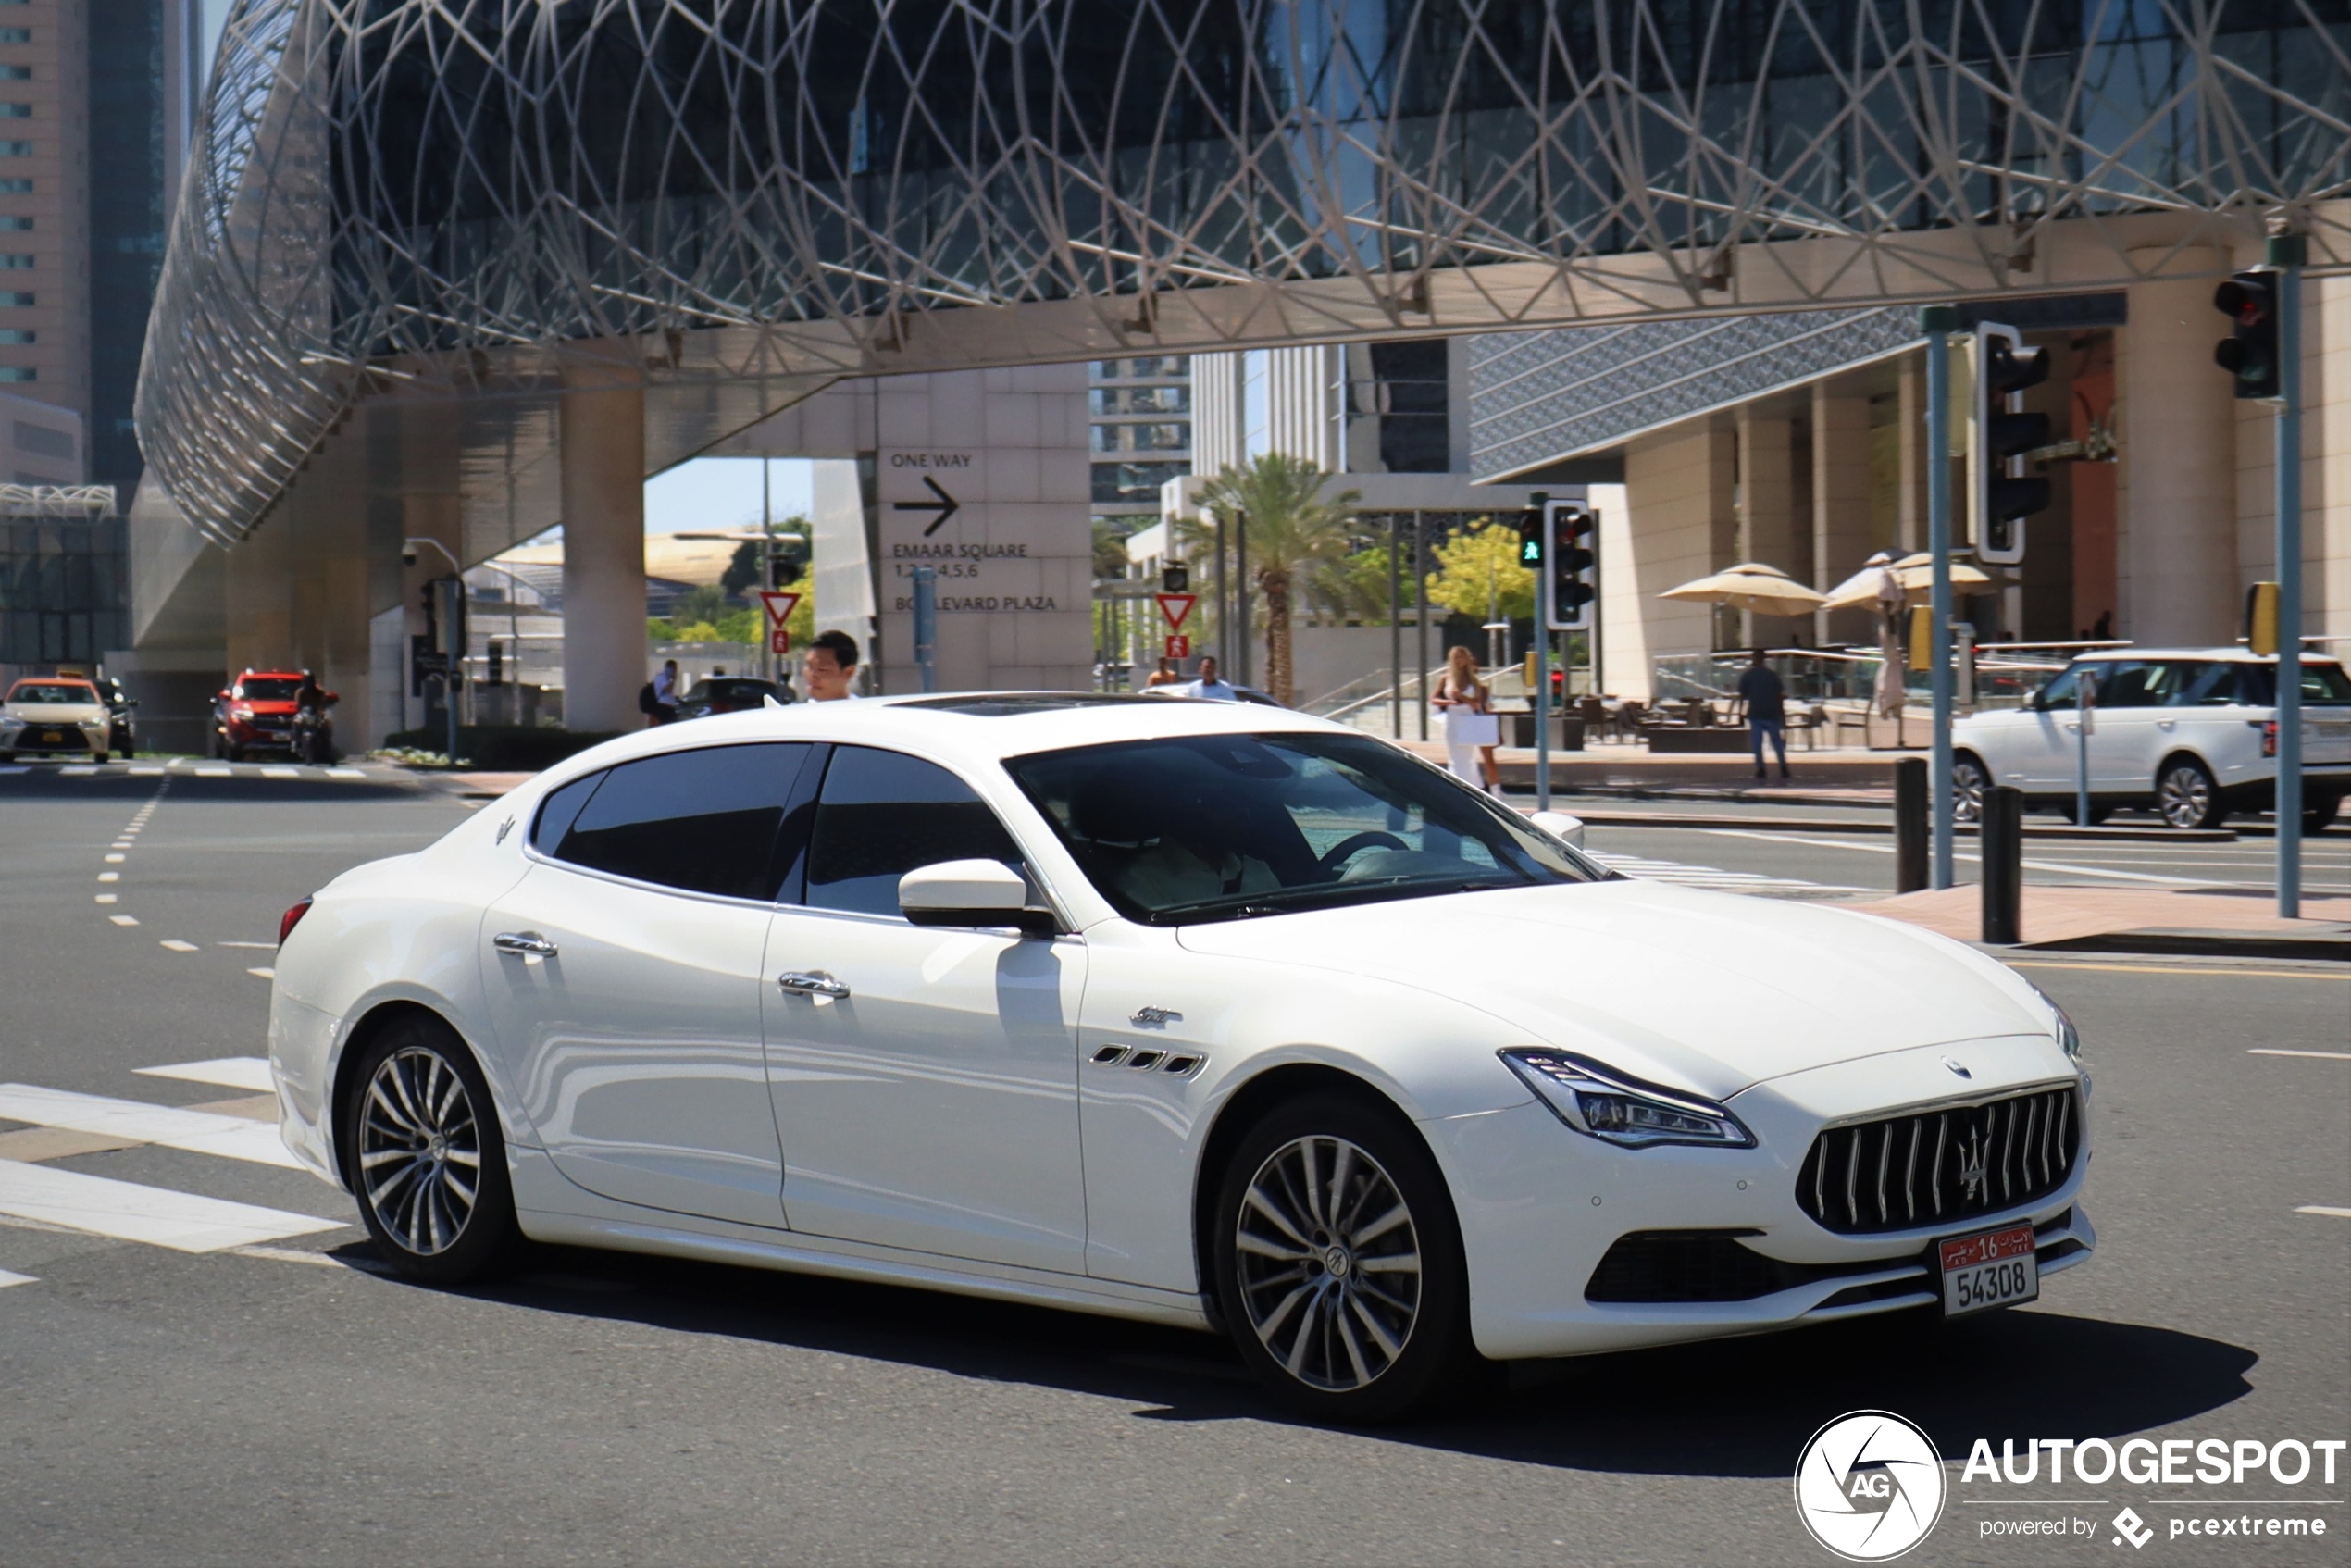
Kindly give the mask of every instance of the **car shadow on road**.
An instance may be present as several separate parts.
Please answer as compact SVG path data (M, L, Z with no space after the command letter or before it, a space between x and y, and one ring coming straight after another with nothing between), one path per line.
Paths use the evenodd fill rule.
M1421 1422L1374 1429L1366 1437L1573 1471L1784 1478L1806 1437L1830 1418L1856 1409L1887 1409L1921 1424L1948 1459L1965 1456L1977 1438L2117 1437L2186 1420L2247 1394L2253 1350L2192 1334L2035 1309L2009 1309L1954 1325L1918 1312L1697 1345L1512 1365ZM903 1288L663 1258L535 1246L513 1275L452 1294L523 1309L915 1365L989 1382L1020 1382L1132 1402L1137 1419L1182 1423L1292 1420L1260 1390L1224 1338L1179 1329ZM380 1271L365 1242L336 1252Z

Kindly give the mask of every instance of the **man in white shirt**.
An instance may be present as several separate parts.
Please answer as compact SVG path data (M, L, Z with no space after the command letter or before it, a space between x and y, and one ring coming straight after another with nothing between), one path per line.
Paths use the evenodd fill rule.
M657 722L665 724L676 720L681 695L678 691L678 666L675 658L665 662L653 682Z
M1236 688L1219 678L1218 661L1214 655L1205 655L1200 659L1197 678L1176 689L1183 696L1237 703L1239 697Z

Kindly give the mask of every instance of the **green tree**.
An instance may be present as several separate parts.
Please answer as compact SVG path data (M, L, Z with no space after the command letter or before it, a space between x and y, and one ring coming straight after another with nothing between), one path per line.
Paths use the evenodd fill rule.
M1436 551L1437 569L1427 575L1427 593L1432 604L1480 621L1529 619L1535 613L1536 572L1519 564L1520 541L1516 529L1487 518L1443 541Z
M1336 559L1319 563L1308 579L1308 598L1318 612L1339 621L1378 626L1389 624L1389 551L1387 543L1379 541ZM1407 575L1398 584L1398 592L1406 607L1415 603L1413 586Z
M720 589L728 597L738 597L752 590L765 586L763 567L764 544L760 541L747 541L740 543L720 580Z
M1228 545L1233 541L1234 526L1245 519L1247 557L1252 586L1265 611L1265 683L1269 693L1285 705L1293 701L1293 591L1300 576L1339 557L1347 548L1352 510L1361 494L1351 490L1325 497L1322 492L1332 477L1310 462L1279 453L1267 453L1244 468L1228 465L1201 490L1200 504L1209 515L1225 521ZM1211 525L1195 523L1185 530L1192 541L1213 549L1214 530Z

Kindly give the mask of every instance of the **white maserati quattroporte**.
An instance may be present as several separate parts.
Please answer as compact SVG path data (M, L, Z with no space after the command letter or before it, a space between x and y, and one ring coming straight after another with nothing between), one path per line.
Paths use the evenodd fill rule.
M1045 693L926 697L772 708L624 737L549 770L420 852L356 867L288 913L274 982L269 1046L288 1144L310 1169L352 1192L377 1247L408 1275L452 1282L492 1267L518 1236L882 1280L1225 1331L1271 1388L1315 1415L1365 1421L1407 1410L1483 1358L1555 1357L1921 1308L1953 1315L2035 1298L2042 1276L2086 1260L2095 1239L2081 1207L2088 1088L2070 1023L2038 990L1990 958L1919 929L1843 910L1685 890L1610 875L1568 841L1379 739L1262 706Z

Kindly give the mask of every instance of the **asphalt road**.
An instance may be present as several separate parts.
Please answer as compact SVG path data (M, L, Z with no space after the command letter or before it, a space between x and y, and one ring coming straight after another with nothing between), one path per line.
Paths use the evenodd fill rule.
M1905 1562L2344 1562L2351 1477L2221 1486L1966 1482L1959 1462L1977 1438L2344 1439L2351 1419L2351 980L2318 966L2034 959L2027 972L2069 1008L2087 1039L2096 1156L2085 1204L2102 1237L2090 1265L2049 1279L2040 1303L1951 1325L1894 1320L1525 1369L1431 1424L1368 1434L1302 1427L1272 1412L1216 1340L1074 1315L746 1270L546 1250L497 1287L450 1293L381 1277L352 1227L205 1254L7 1221L1 1230L0 1348L0 1561L41 1562L713 1562L1831 1563L1797 1521L1789 1478L1807 1435L1844 1411L1885 1408L1921 1423L1945 1455L1952 1497L1938 1528ZM267 985L268 943L282 908L348 864L428 841L468 809L449 796L352 778L62 778L45 768L0 781L0 1080L160 1105L219 1104L251 1091L136 1070L261 1053ZM38 1160L40 1165L346 1223L348 1200L298 1172L150 1144ZM1655 829L1677 865L1766 854L1773 875L1860 881L1875 856ZM2326 1537L2169 1539L2171 1522L2219 1514L2327 1520ZM2063 1517L2096 1526L2068 1539L1986 1537L1987 1521ZM2108 1520L2126 1504L2158 1531L2143 1553L2111 1545Z

